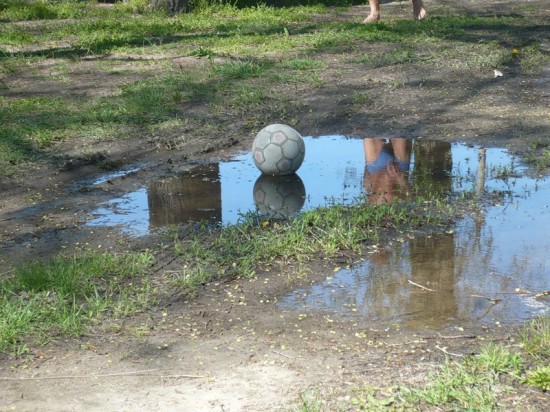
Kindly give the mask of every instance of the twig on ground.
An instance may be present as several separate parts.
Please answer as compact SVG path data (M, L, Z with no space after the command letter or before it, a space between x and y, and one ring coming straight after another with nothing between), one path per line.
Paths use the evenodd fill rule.
M447 336L439 335L437 336L431 336L423 337L423 339L475 339L476 337L476 335L457 335Z
M503 300L501 299L495 299L491 298L481 295L479 295L473 294L469 296L473 297L482 298L490 301L494 304L496 304Z
M421 340L413 340L415 341L411 341L400 343L396 343L394 344L388 343L384 341L379 341L383 344L389 347L399 346L412 344L425 343L427 343Z
M463 335L445 336L441 336L441 335L436 338L445 339L475 339L476 337L476 335Z
M281 356L285 357L289 359L295 359L295 358L285 354L281 353L277 351L273 350L272 352Z
M440 347L437 345L434 347L436 348L444 353L452 356L463 357L465 356L461 354L459 354L449 352L445 349Z

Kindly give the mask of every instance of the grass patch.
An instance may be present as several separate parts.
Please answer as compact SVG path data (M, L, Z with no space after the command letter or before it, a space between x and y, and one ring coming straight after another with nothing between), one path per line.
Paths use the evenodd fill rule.
M527 324L522 330L519 335L525 352L530 355L539 356L550 357L550 317L537 317Z
M334 400L317 393L312 400L310 392L304 394L297 402L298 406L303 404L303 398L307 395L308 402L314 405L331 404L332 410L363 410L367 411L390 410L454 410L485 411L518 409L517 399L522 398L528 386L543 391L550 391L550 368L548 364L550 357L549 333L550 317L536 317L520 329L518 335L521 346L512 348L499 343L488 342L479 347L477 356L469 356L459 361L445 360L436 371L427 375L423 384L417 386L399 385L379 388L366 384L339 394L340 399L349 398L335 406Z
M539 389L540 390L545 392L550 390L550 366L540 366L533 370L528 371L524 382Z
M425 405L444 406L452 409L465 410L491 410L497 406L496 397L493 388L497 383L497 376L490 371L486 372L479 368L475 358L463 363L455 362L446 362L439 371L430 377L428 385L424 389L408 388L403 389L404 401L417 405Z
M78 84L76 65L81 66L82 56L95 55L98 62L89 74L100 73L106 61L100 55L109 53L121 59L131 59L144 70L123 85L113 89L107 97L84 98L69 94L63 96L26 93L19 97L0 98L0 121L3 126L0 136L0 173L13 176L21 165L41 159L57 162L56 155L43 155L53 143L66 139L117 139L138 128L146 134L156 125L179 118L189 118L188 107L203 104L212 117L218 116L220 107L228 107L241 112L277 98L271 91L292 82L311 88L323 88L327 83L321 74L329 63L315 57L318 53L375 44L384 46L349 58L352 63L378 67L411 63L462 70L507 66L516 58L525 72L538 71L546 58L537 46L514 41L514 37L525 32L528 21L520 16L489 17L485 16L435 16L424 21L391 20L367 26L354 21L314 21L317 14L334 12L320 5L277 8L262 6L241 9L227 5L215 6L203 5L193 13L173 16L144 11L142 0L135 0L104 8L87 3L69 2L14 2L0 10L0 45L0 74L15 78L22 74L35 80L58 84L60 90ZM211 63L177 69L169 62L148 65L147 59L160 54L169 57L184 55L210 59ZM356 91L353 97L353 104L364 105L371 102L371 95ZM548 152L544 152L536 159L541 168L550 163ZM108 60L108 73L133 74L116 71L114 60ZM276 113L284 105L270 101L267 109ZM0 90L10 90L11 83L2 79ZM55 68L45 70L42 65L49 62L55 62ZM19 20L33 20L33 24L18 24ZM225 61L215 61L214 56L225 56ZM512 43L519 47L516 53L508 45ZM136 60L136 55L143 56L144 62Z
M13 21L50 20L59 19L67 19L100 18L114 15L125 16L129 16L133 14L147 12L148 8L148 4L146 0L131 0L118 3L114 3L110 9L97 7L97 3L90 1L76 1L72 0L64 1L54 1L40 0L36 1L22 0L2 0L0 3L0 21L8 22Z
M550 167L550 143L540 139L531 142L527 153L526 158L527 162L535 166L536 169L541 171Z
M523 362L519 354L502 345L498 345L493 343L489 343L481 348L480 355L475 361L475 365L487 371L493 371L496 373L508 373L518 375L521 371L523 367Z
M247 60L242 61L231 61L219 64L212 64L212 73L217 76L220 76L222 80L246 79L252 77L256 77L262 74L265 70L266 65L258 62Z
M155 301L155 293L145 275L153 260L151 253L145 252L138 254L128 254L122 255L106 254L67 258L57 258L44 262L37 262L16 268L11 278L4 280L0 283L0 352L24 353L31 344L45 343L59 335L68 335L77 336L85 333L86 326L108 315L114 320L145 309Z
M175 241L175 250L184 262L182 272L174 275L174 283L186 293L193 294L197 286L219 278L253 277L259 270L270 269L279 270L288 265L299 265L313 256L322 256L331 257L343 249L358 252L368 243L378 242L381 232L391 230L405 230L444 224L456 210L444 201L431 205L427 202L419 200L414 203L395 203L375 206L369 205L343 206L339 205L305 212L289 222L265 220L253 214L245 216L240 224L221 228L201 227L188 238Z
M540 51L540 45L530 45L518 51L516 55L519 60L520 66L524 72L531 74L535 74L540 73L546 63L550 62L550 56Z

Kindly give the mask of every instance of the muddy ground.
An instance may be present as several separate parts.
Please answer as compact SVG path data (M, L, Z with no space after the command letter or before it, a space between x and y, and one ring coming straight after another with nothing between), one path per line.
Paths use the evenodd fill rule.
M346 399L348 388L366 383L380 388L399 384L420 385L447 355L455 359L476 352L479 344L488 339L513 344L515 325L481 326L453 324L442 329L403 330L393 318L377 322L340 319L333 314L313 313L304 314L278 309L276 300L303 283L312 283L330 275L342 262L311 262L309 277L295 280L287 273L265 273L253 279L206 285L193 300L185 301L178 293L165 297L158 309L128 320L110 333L93 332L80 339L60 338L46 346L34 348L27 357L4 357L0 363L0 410L147 410L248 411L287 410L304 390L331 391L329 411ZM464 73L459 67L431 67L415 62L366 70L352 61L355 53L383 52L385 46L362 44L317 56L327 62L321 87L287 88L293 98L283 107L263 107L248 118L232 110L214 113L197 104L187 109L192 126L176 134L140 136L117 141L59 144L46 155L49 159L24 175L0 179L0 262L5 269L28 259L87 249L120 251L157 247L163 234L137 239L127 238L114 228L86 228L82 226L98 203L158 179L185 170L202 161L224 158L248 149L260 123L289 122L304 135L342 134L356 136L394 135L419 136L506 148L524 155L533 141L549 141L550 67L530 76L512 64L503 69L503 77L495 77L492 68ZM520 7L524 2L500 1L467 2L425 1L431 15L451 13L508 14L536 13L550 16L550 6L543 0L529 1L530 8ZM40 76L11 79L6 95L60 93L58 85L50 85ZM546 394L530 390L515 398L502 398L509 408L531 407L540 411L550 400ZM92 188L88 180L105 173L105 164L138 166L140 170L123 179L114 179ZM547 32L537 25L510 38L510 49L535 38L546 53L550 48ZM80 88L71 88L67 93L106 94L111 86L83 73ZM364 5L333 13L335 19L356 21L368 13ZM409 4L389 2L383 10L393 18L409 18ZM152 274L178 268L170 255L159 254ZM174 64L202 64L198 58L179 58ZM368 93L369 99L358 104L353 98L355 92ZM83 67L94 63L84 59L73 72L90 73ZM503 33L473 32L480 40ZM207 121L209 128L198 127Z

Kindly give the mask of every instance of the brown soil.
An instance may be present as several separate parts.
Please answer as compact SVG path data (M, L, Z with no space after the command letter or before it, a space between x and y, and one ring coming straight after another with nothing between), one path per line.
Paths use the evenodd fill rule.
M0 410L134 410L257 411L288 409L308 387L322 393L331 390L326 410L333 410L348 397L347 389L365 383L378 387L406 384L419 386L446 356L456 359L476 351L486 338L513 344L513 326L455 326L442 329L403 330L390 321L375 324L367 320L354 322L324 313L302 314L278 309L276 300L303 282L312 283L329 275L336 263L313 261L309 278L291 281L287 273L266 273L253 279L206 285L190 302L174 295L162 302L157 311L130 319L110 333L92 332L81 339L60 339L44 347L33 348L28 356L0 360ZM97 203L163 176L187 169L204 159L225 158L248 148L259 125L280 122L293 124L303 135L345 134L358 136L387 135L422 136L489 146L503 146L524 154L531 141L549 141L548 99L550 91L549 68L536 75L526 75L513 65L505 69L503 77L495 77L492 69L464 72L458 67L430 67L414 63L365 70L352 62L354 54L386 50L388 46L364 44L316 56L327 63L321 86L287 90L294 98L284 107L263 107L256 113L243 115L230 108L223 114L197 104L187 109L190 123L185 130L144 137L68 145L60 142L47 156L47 162L21 176L9 179L0 177L0 262L4 267L58 251L139 249L156 245L160 238L128 239L113 229L84 229L82 224ZM435 16L451 13L506 14L538 13L550 17L547 1L533 0L529 10L507 0L475 2L425 1L429 13ZM85 59L72 72L79 86L62 92L105 96L119 84L104 84L88 72ZM8 95L61 93L58 83L49 84L37 73L9 81ZM104 173L105 166L139 165L140 170L124 179L117 179L94 188L75 182ZM547 394L527 391L515 398L503 396L505 408L543 410L550 400ZM540 29L534 28L511 40L511 47L539 38L542 50L549 51L550 45ZM389 2L381 9L390 18L409 18L409 4ZM363 5L334 15L335 19L358 21L368 14ZM169 269L170 256L158 255L156 274ZM138 77L130 65L117 80L122 83ZM197 58L174 58L174 65L202 64ZM369 97L360 105L353 99L356 91ZM55 62L47 62L38 70L54 70ZM481 39L491 33L472 33ZM201 136L192 135L191 130L201 130Z

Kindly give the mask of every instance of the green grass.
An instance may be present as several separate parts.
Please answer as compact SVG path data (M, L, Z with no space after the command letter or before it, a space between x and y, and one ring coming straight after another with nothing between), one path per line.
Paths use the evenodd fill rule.
M517 334L521 345L510 346L491 342L483 344L477 349L478 355L472 355L455 361L447 359L433 372L426 375L423 383L414 386L397 383L390 387L374 387L367 384L353 387L340 394L340 398L348 398L348 401L340 402L338 407L343 410L379 411L384 410L444 410L477 411L509 410L518 406L512 400L521 398L526 390L535 390L546 391L550 390L550 316L536 318L522 327ZM334 404L334 399L328 400L324 395L317 393L311 400L311 393L306 393L297 402L298 406L303 404L303 399L314 405L322 405L326 399Z
M520 338L525 352L530 355L537 356L550 357L550 317L537 317L527 324L520 333Z
M550 167L550 144L548 140L537 139L537 140L531 142L527 153L526 158L527 162L533 165L536 169L541 171L546 169Z
M481 347L479 356L470 358L462 362L452 362L448 361L443 364L438 372L429 377L429 381L425 388L403 388L403 401L417 405L431 405L460 410L492 410L498 406L498 398L494 390L494 386L505 386L499 377L503 374L510 374L516 378L522 371L523 362L519 354L502 345L490 343Z
M22 0L0 0L0 21L19 21L42 20L67 19L98 18L115 15L130 15L147 11L148 4L146 0L131 0L114 4L109 10L104 8L96 7L95 3L91 1L54 1L40 0L36 1Z
M226 107L236 110L232 115L259 113L257 106L262 105L278 117L287 105L274 91L292 82L311 88L323 88L328 84L322 75L329 63L317 55L322 52L340 53L341 48L360 50L366 44L374 46L371 50L352 53L347 60L353 64L377 67L415 63L428 70L433 67L465 71L518 64L527 73L537 73L548 59L536 44L515 40L529 30L542 30L541 26L528 27L532 20L516 15L499 17L458 15L434 16L425 21L391 20L367 26L355 21L314 21L315 14L335 12L320 5L277 8L262 6L241 9L228 5L202 5L194 13L173 16L145 11L142 0L136 0L109 8L96 7L87 2L6 2L0 9L0 74L16 78L23 74L36 80L57 84L60 91L79 83L73 71L81 66L83 56L93 56L97 63L90 73L116 73L131 77L122 85L114 87L108 97L82 97L53 93L38 96L29 93L16 97L0 97L0 173L11 176L30 163L41 160L60 161L55 155L44 155L53 144L62 140L80 139L85 142L100 139L118 139L139 129L146 136L155 125L191 115L181 108L205 104L213 119ZM189 67L179 71L170 62L170 57L183 55L211 61L209 66ZM116 59L131 59L140 73L117 72ZM369 104L372 97L358 90L352 98L355 105ZM537 163L542 168L550 164L548 152L537 153ZM167 57L166 61L153 63L148 56L160 54ZM10 90L11 83L2 78L0 90ZM52 63L56 69L42 69L43 63ZM106 60L101 56L111 54L116 60ZM17 22L24 20L35 23L22 25ZM258 119L251 118L248 124L255 125ZM143 56L144 60L135 60L136 55Z
M496 373L507 373L517 375L520 373L523 367L523 362L519 354L502 345L491 343L485 345L481 348L479 357L475 361L476 366L479 366L482 370L493 371Z
M370 205L336 206L307 211L290 221L263 220L254 214L244 216L242 223L220 229L206 226L200 228L190 237L181 240L175 239L175 252L182 257L183 265L182 271L174 276L173 282L186 293L193 294L197 286L221 278L252 277L262 270L274 266L278 269L283 269L287 263L298 266L313 256L321 256L330 257L343 250L358 252L367 244L377 242L382 231L408 230L428 226L436 227L447 222L456 210L444 200L434 203L429 207L429 202L424 199L409 203L396 203L374 206Z
M540 47L537 43L533 45L530 45L518 51L517 58L519 60L520 66L524 72L529 73L537 74L544 65L550 62L550 56L546 53L541 52Z
M212 65L212 71L214 75L221 77L222 81L226 80L245 79L258 76L265 72L266 64L249 60L245 60L241 61L229 61L224 63Z
M430 377L430 381L426 387L421 389L404 389L406 401L415 405L423 405L445 406L451 409L466 410L492 410L496 405L496 397L492 389L496 382L495 375L488 373L482 373L470 364L446 362L439 371Z
M446 207L443 200L434 200L432 205L425 199L409 203L395 203L377 206L362 204L351 206L334 206L307 212L290 221L263 220L254 214L243 216L241 223L225 227L199 226L188 236L174 241L174 251L182 262L181 271L164 276L157 286L174 293L174 286L187 295L193 295L198 286L215 280L254 276L260 271L267 269L283 270L292 267L299 274L301 265L313 256L331 257L342 250L360 252L365 245L378 241L381 233L404 231L427 226L433 227L444 226L456 211L456 205ZM0 352L23 354L30 346L48 342L64 335L78 336L86 333L90 325L113 322L119 319L155 306L158 292L152 285L147 271L154 260L150 252L136 254L96 254L70 258L61 257L42 262L32 262L15 268L12 275L0 283Z
M112 321L148 308L156 301L155 292L145 275L153 260L151 253L144 252L139 254L126 254L122 255L106 254L67 258L56 258L43 262L35 262L15 268L13 276L0 282L0 353L7 352L22 354L32 345L44 343L63 335L78 336L86 332L87 326L107 317Z
M546 392L550 390L550 366L540 366L535 369L527 372L524 382L532 386L537 388L542 391Z

